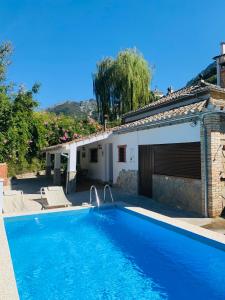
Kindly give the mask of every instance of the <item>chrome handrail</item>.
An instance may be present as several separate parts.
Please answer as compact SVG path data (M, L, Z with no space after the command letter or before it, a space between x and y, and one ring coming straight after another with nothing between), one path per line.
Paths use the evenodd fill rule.
M90 204L92 204L92 190L96 191L95 192L95 196L98 208L100 205L100 201L98 193L96 188L93 184L90 188Z
M106 189L108 188L110 194L111 200L113 203L114 201L113 196L112 195L111 188L108 184L104 186L104 193L103 200L105 204L106 196Z

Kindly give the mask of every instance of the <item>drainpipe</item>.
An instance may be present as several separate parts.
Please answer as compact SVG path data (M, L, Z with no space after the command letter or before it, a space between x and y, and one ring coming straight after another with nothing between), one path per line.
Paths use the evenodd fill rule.
M204 185L204 215L207 219L208 215L208 165L207 156L208 152L207 143L207 132L206 127L204 121L204 119L205 115L203 115L201 120L201 124L203 128L204 146L204 166L205 170Z

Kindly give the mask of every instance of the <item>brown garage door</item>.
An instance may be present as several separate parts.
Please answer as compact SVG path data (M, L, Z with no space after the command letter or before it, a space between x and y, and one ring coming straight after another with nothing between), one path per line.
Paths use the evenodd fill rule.
M153 147L150 145L140 145L139 148L139 194L144 195L150 197L152 196L152 184L153 164Z
M201 179L201 165L200 142L195 142L193 143L181 143L173 144L151 145L139 145L139 193L143 195L151 197L152 195L152 174L156 174L172 176L188 178Z
M183 143L173 144L157 145L153 146L154 156L154 174L158 174L172 176L188 178L199 179L201 178L201 160L200 147L200 143L196 142L191 143Z

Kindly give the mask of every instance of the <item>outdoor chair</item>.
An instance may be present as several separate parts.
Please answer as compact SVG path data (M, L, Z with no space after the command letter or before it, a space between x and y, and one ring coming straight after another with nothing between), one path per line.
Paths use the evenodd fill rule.
M7 190L9 191L4 191L3 196L3 212L6 213L12 213L26 210L23 199L23 193L22 191L12 190Z
M41 205L38 203L34 201L26 200L24 198L23 191L17 190L8 190L3 192L3 213L9 214L14 213L26 212L31 211L37 211L41 210Z
M44 209L62 207L67 207L72 205L72 203L67 199L63 190L62 186L52 186L48 187L42 187L41 190L41 203Z

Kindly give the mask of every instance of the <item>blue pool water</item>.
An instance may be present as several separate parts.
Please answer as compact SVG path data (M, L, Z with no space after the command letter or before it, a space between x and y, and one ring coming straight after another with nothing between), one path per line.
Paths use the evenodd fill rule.
M156 222L142 218L138 215L116 208L98 210L89 209L59 213L44 214L4 219L8 238L19 292L21 300L30 299L47 300L92 299L133 299L137 300L148 299L211 299L225 299L225 252L219 249L175 231Z

